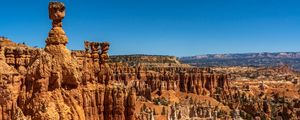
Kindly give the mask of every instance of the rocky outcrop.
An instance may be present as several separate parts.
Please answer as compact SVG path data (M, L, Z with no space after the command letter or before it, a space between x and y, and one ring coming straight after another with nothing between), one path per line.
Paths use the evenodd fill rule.
M20 44L12 42L11 40L3 36L0 36L0 46L5 47L28 47L24 44L26 43L18 43Z

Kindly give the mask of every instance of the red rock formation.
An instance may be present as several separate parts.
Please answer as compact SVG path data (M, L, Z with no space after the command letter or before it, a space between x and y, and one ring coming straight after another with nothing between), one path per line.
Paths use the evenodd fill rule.
M24 84L24 79L21 79L21 75L18 73L16 69L10 66L3 61L5 60L0 60L0 104L0 119L17 119L15 118L21 119L25 119L25 117L23 114L23 112L17 104L18 101L17 101L19 94L21 90L20 88L22 84L23 82Z
M135 120L136 116L135 115L136 98L136 94L134 89L132 89L129 93L129 94L127 98L127 102L126 109L127 113L126 116L126 120Z
M49 17L52 21L52 27L46 40L46 45L44 49L5 47L0 53L3 53L0 60L0 84L0 119L21 119L44 120L42 119L63 120L136 120L136 104L137 96L146 100L151 101L153 92L158 90L162 94L167 91L171 91L200 94L206 94L202 91L210 91L210 95L214 93L216 88L220 87L224 89L228 89L228 80L226 76L209 72L204 72L208 70L198 68L184 67L152 67L140 65L136 66L132 66L115 63L108 63L109 57L108 52L110 44L107 42L85 42L85 51L69 51L66 46L68 39L62 27L62 20L65 16L65 7L63 3L57 2L50 2L49 7ZM177 58L166 58L173 60ZM166 59L163 57L160 60Z

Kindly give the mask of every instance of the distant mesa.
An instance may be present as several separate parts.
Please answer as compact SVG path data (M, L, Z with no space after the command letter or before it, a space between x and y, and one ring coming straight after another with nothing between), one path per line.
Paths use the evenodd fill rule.
M225 54L212 54L195 56L183 57L179 58L179 59L182 63L189 64L195 66L207 67L218 66L250 66L265 67L269 67L281 65L288 65L292 67L294 69L300 71L300 52L284 52L272 53L265 52L261 53L253 53Z
M181 64L178 60L176 56L160 55L154 55L138 54L134 54L132 55L118 55L110 56L110 62L115 63L122 63L127 64L131 66L138 65L157 67L159 66L162 67L189 67L189 65L185 64Z

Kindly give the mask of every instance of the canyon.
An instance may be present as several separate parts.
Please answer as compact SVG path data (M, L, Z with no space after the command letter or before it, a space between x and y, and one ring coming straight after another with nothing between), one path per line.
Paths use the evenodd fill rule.
M45 41L45 48L37 48L15 43L4 37L0 37L0 120L7 120L172 120L205 119L221 120L226 119L300 119L300 84L298 72L288 66L270 67L219 67L199 67L181 63L175 56L138 55L109 56L110 42L88 41L83 42L84 50L69 50L66 45L70 42L62 26L62 21L66 15L64 2L50 2L48 7L49 11L49 17L52 21L52 27Z

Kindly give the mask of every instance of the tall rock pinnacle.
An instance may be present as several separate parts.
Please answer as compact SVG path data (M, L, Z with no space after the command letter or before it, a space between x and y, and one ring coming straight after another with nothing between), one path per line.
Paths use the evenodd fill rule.
M71 59L71 53L66 47L67 42L68 44L68 39L65 32L62 27L62 20L65 16L65 5L61 2L50 2L49 5L48 10L49 8L49 17L52 21L52 28L50 31L46 40L46 44L45 51L55 56L60 58L64 58Z
M41 86L47 86L42 89L48 90L54 90L62 87L66 88L72 87L76 87L81 83L79 78L80 74L78 73L77 68L78 67L77 62L73 59L71 55L71 51L67 49L66 45L68 41L68 39L62 27L62 20L65 15L65 7L63 3L59 2L49 2L49 17L52 21L52 27L46 40L46 45L44 49L45 52L42 51L40 54L29 68L28 70L28 74L34 76L32 81L37 81L42 78L43 78L45 82L40 82L45 84ZM41 91L40 89L35 91Z
M65 15L65 7L63 3L59 2L50 2L49 5L48 10L49 8L49 17L52 21L52 28L49 33L49 35L46 41L46 44L49 45L56 45L61 44L66 45L68 43L68 39L63 29L62 28L62 19L64 19Z

